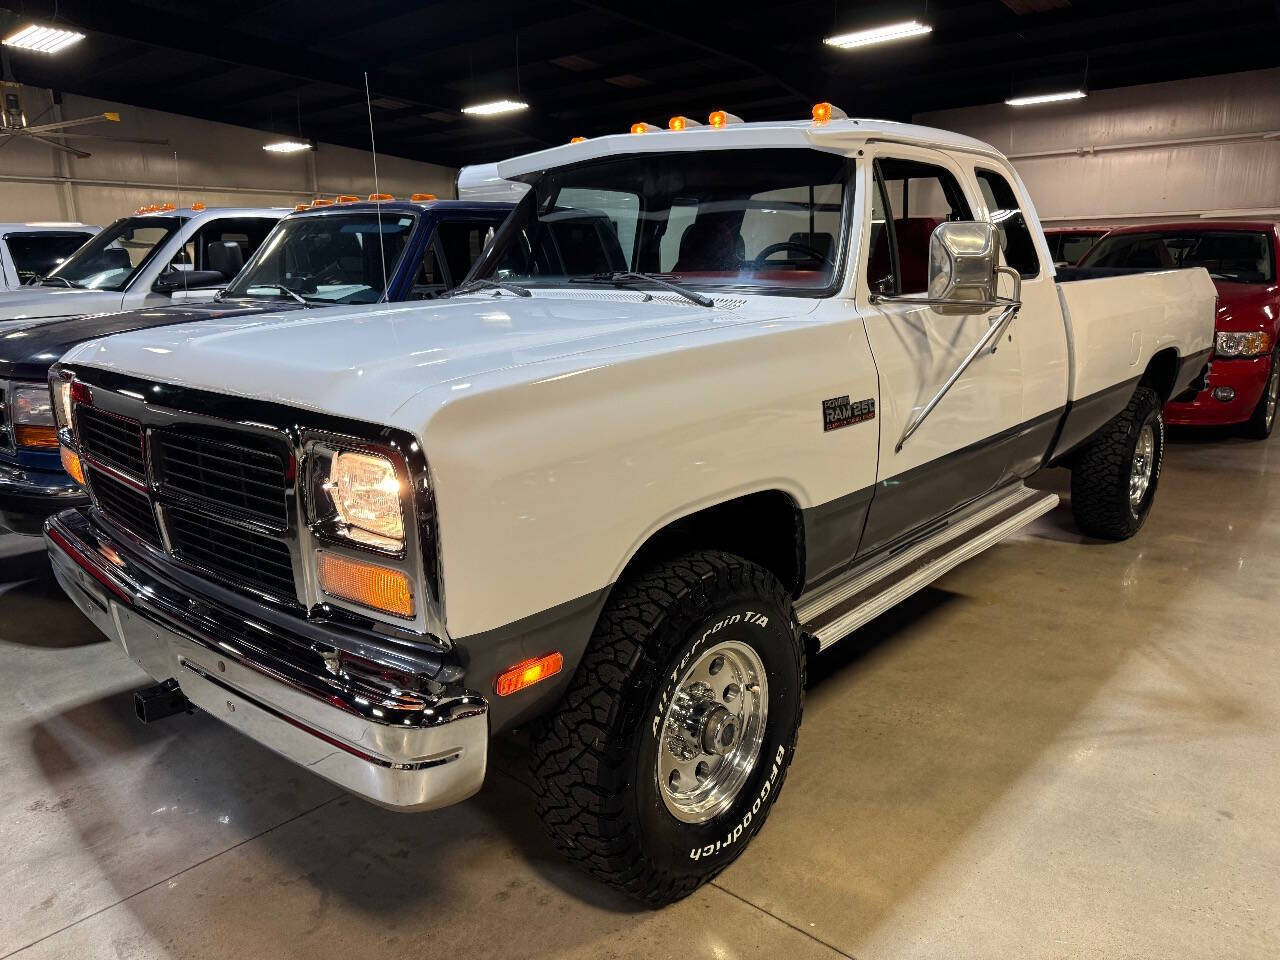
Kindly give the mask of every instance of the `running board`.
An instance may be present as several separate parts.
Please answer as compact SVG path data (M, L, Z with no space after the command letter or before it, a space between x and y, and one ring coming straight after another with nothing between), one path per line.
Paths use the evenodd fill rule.
M1058 495L1029 489L1021 485L1013 492L893 554L870 569L856 570L849 576L800 599L796 611L804 632L815 636L820 652L924 587L954 567L993 546L1054 508L1058 502Z

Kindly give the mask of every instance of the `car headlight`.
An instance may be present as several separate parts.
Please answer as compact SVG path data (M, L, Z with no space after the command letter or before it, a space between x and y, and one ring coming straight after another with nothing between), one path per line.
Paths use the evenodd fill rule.
M1216 354L1221 357L1247 357L1263 355L1269 352L1271 347L1269 335L1261 330L1253 332L1217 332L1216 337Z
M47 385L16 385L13 390L10 404L15 443L21 447L45 449L55 449L59 444L51 394Z
M405 542L401 481L393 462L385 456L341 449L330 461L330 472L324 487L338 519L346 528L346 534L353 540L386 550L402 550Z

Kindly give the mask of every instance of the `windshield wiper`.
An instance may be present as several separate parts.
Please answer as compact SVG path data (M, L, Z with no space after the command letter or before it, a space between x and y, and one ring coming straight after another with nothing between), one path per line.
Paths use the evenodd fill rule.
M641 283L649 283L677 294L700 306L707 307L714 307L714 300L700 293L688 289L668 278L658 274L630 271L614 271L585 276L570 278L569 282L580 283L607 283L619 286L630 286Z
M516 284L484 278L478 278L463 283L452 290L444 292L439 296L446 297L474 292L483 289L491 289L502 290L521 297L532 297L531 291L527 288Z
M282 284L274 283L260 283L251 285L253 287L260 287L278 290L305 307L311 307L311 302L300 295L295 291ZM221 300L226 291L225 289L213 299Z

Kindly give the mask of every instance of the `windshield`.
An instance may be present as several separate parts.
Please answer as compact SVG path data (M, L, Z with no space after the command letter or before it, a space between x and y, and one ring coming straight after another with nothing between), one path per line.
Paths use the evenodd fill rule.
M826 290L834 285L844 237L844 210L852 164L839 155L795 148L645 154L597 160L531 177L532 188L471 275L533 287L580 282L623 271L656 273L692 288L770 288L780 292Z
M1081 267L1118 267L1164 269L1187 267L1204 267L1216 279L1247 284L1270 284L1275 280L1275 265L1268 234L1261 232L1204 230L1200 231L1171 231L1113 234L1098 242L1080 263Z
M287 290L310 302L361 304L379 302L407 246L416 219L415 215L371 210L305 216L281 220L254 257L226 290L225 297L240 297L292 299Z
M114 291L123 290L155 252L157 248L185 222L185 218L148 216L121 219L94 236L48 275L75 287ZM64 283L51 283L46 279L47 284L60 286Z
M91 237L91 233L71 233L42 232L22 234L8 234L5 239L17 273L19 282L25 284L37 277L42 277L72 254Z

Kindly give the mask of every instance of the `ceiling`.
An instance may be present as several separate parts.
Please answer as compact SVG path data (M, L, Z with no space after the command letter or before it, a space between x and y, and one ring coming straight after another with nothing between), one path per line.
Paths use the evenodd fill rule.
M921 111L1002 101L1010 95L1085 84L1098 89L1280 65L1280 0L1112 0L916 0L912 2L711 2L540 0L408 3L401 0L229 0L219 3L176 0L8 0L14 9L0 13L0 29L31 20L78 29L88 38L55 57L9 50L14 77L24 83L285 134L367 149L364 72L368 72L379 152L455 166L492 160L585 136L624 131L637 119L663 125L676 112L703 119L712 109L726 109L749 120L807 116L813 102L829 99L853 115L905 120ZM934 27L928 36L847 52L822 45L822 37L907 19L918 19ZM526 100L530 110L480 119L459 113L466 104L502 98Z

